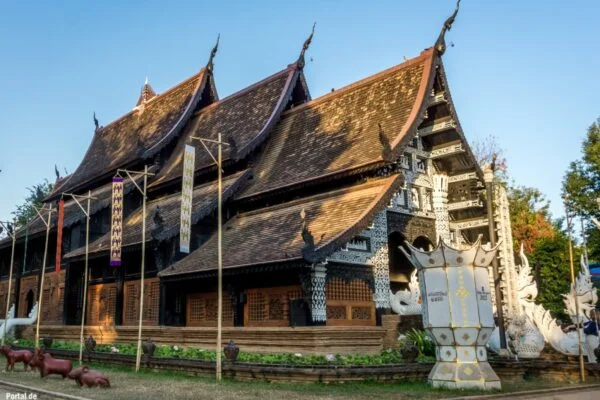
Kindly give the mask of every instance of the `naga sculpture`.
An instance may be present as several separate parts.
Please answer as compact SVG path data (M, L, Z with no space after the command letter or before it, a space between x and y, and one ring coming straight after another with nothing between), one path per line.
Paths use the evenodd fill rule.
M393 311L400 315L420 315L422 312L419 283L417 277L417 270L415 269L411 274L409 285L408 289L398 291L394 294L390 289L390 304Z
M534 303L538 293L536 284L533 279L527 258L521 249L520 256L522 265L518 273L519 291L518 301L521 308L528 319L541 333L549 344L557 351L565 355L574 356L579 355L579 335L576 330L564 332L561 327L546 309L541 305ZM575 313L575 301L579 303L580 316L579 321L586 322L589 318L589 313L597 300L596 289L593 288L587 266L582 262L582 268L576 280L576 290L571 290L570 294L564 295L567 311L576 324L577 320ZM596 362L596 358L593 352L598 345L598 337L591 335L587 339L581 331L583 353L588 356L589 362Z
M33 307L29 314L27 318L14 318L14 304L11 308L9 312L9 316L8 321L3 321L0 327L0 339L3 337L5 332L8 334L15 326L20 325L30 325L36 322L37 317L38 313L38 304L36 303ZM5 330L4 324L7 324Z

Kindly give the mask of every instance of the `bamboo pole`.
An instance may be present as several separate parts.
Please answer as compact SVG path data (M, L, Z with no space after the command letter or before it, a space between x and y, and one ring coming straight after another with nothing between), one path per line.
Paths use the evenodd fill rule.
M567 202L565 200L565 208L567 224L569 255L570 266L571 284L571 288L575 301L576 322L576 326L578 337L579 365L580 363L580 378L582 383L585 382L585 375L584 358L582 346L582 334L580 326L580 319L579 300L577 294L574 266L573 254L571 217L570 216Z
M142 195L143 195L142 214L142 232L141 267L140 290L139 312L138 333L136 363L136 372L139 372L141 359L141 348L142 326L144 299L144 287L145 265L146 219L146 200L148 169L146 164L144 168L143 188Z
M222 378L221 348L222 338L222 172L221 168L222 158L221 131L218 134L218 163L217 167L218 173L218 235L218 295L217 330L216 357L216 378L217 382L220 382Z
M216 358L216 379L219 383L222 378L222 361L221 363L222 343L222 171L222 145L230 146L222 141L222 136L220 131L217 140L208 139L192 136L189 140L198 140L212 159L217 164L217 183L218 181L217 195L218 233L217 231L218 249L218 254L217 258L218 268L218 286L217 323ZM218 146L218 153L216 159L206 145L204 141L211 143L216 143Z
M4 345L7 333L7 327L9 316L10 302L11 298L12 282L13 269L14 261L14 257L16 242L16 222L12 229L12 241L11 258L9 272L8 288L7 292L6 305L6 309L4 325L4 330L1 344Z
M35 345L35 349L39 349L39 335L40 321L42 313L41 312L43 304L44 282L48 248L52 209L51 206L48 210L48 220L46 224L46 231L45 246L43 260L41 275L41 279L39 287L38 302L38 306L36 322Z
M90 211L91 191L88 191L86 213L86 241L85 248L84 283L83 304L80 334L79 365L82 365L83 356L84 334L84 329L86 317L87 303L88 275L89 242L90 220Z

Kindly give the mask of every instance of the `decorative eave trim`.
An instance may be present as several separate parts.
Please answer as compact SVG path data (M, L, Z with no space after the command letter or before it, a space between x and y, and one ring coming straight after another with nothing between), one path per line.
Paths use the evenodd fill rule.
M426 59L419 89L412 109L408 119L402 130L395 140L390 143L392 148L392 156L399 157L407 142L411 140L416 133L418 127L425 118L425 112L429 106L429 104L432 100L430 93L435 80L436 67L442 61L436 56L433 48L429 48L423 52L422 56Z

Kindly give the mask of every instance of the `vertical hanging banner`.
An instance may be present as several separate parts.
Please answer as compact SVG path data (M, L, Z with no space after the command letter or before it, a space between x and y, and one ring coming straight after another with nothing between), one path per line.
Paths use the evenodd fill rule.
M185 253L190 253L191 222L193 190L193 186L195 163L195 148L189 145L185 145L183 169L182 186L181 213L180 228L180 252Z
M121 264L122 225L123 213L123 185L124 179L119 176L113 177L112 186L112 207L111 230L111 240L110 263L111 266L120 266Z
M63 233L64 213L64 205L65 203L63 199L61 199L58 204L58 210L57 233L57 245L56 252L55 271L60 273L61 268L62 246Z

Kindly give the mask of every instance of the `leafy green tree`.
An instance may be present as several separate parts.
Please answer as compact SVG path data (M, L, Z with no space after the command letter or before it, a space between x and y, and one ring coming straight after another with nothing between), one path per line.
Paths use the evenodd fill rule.
M53 184L46 179L44 181L26 189L30 191L23 204L17 206L16 210L12 213L16 219L17 225L19 226L23 226L34 217L37 215L34 207L40 208L43 204L43 199L47 197L51 192L53 188Z
M595 218L600 219L600 206L597 201L600 196L600 118L589 127L586 136L582 144L582 158L571 163L567 171L563 181L563 194L567 199L569 207L578 215L586 219ZM600 261L600 240L598 229L591 224L587 224L585 229L587 238L590 260Z
M534 270L539 292L537 300L557 318L565 321L567 317L564 312L563 294L567 294L570 289L570 264L567 235L562 228L562 220L553 220L549 210L550 203L538 189L524 186L511 186L508 193L514 248L518 249L522 243L531 266ZM574 265L578 266L577 257Z

